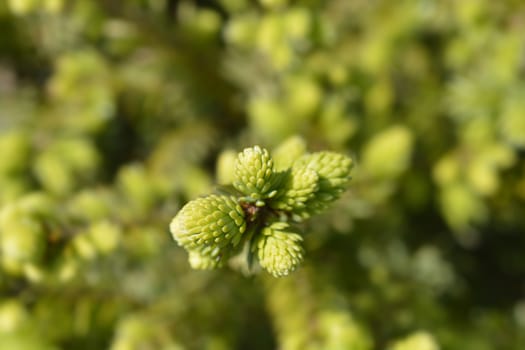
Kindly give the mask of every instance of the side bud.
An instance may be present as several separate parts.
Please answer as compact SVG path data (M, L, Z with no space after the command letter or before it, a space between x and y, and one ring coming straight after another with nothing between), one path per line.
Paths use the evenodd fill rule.
M274 163L267 150L258 146L244 149L243 152L239 153L235 163L235 180L232 185L238 190L255 201L273 197L277 193L276 189L280 178L275 172L274 167Z
M305 203L314 197L315 193L319 190L319 175L314 170L303 167L301 168L292 168L288 175L284 184L284 188L277 197L271 204L273 208L282 210L291 211L303 209L305 208Z
M312 213L317 213L325 209L328 204L338 199L345 190L351 178L350 174L353 166L352 159L342 154L331 152L316 152L318 153L308 154L303 156L294 163L293 168L299 169L306 168L315 171L319 177L319 188L314 197L308 200L304 209L297 211L298 215L303 218L309 217Z
M276 277L282 277L287 275L295 270L303 260L304 250L301 243L303 239L289 224L282 222L276 222L267 227L262 230L260 235L256 241L254 247L257 251L257 255L261 266L271 274Z
M242 236L246 229L246 224L243 210L234 197L211 195L191 201L184 206L174 218L170 224L170 230L174 239L182 246L188 250L197 253L201 256L211 257L220 260L229 253L229 249L238 246Z

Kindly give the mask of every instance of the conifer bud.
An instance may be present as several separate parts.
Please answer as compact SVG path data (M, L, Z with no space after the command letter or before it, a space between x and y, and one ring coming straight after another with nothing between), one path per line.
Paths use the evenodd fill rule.
M282 277L287 275L295 270L303 260L304 250L301 243L303 239L290 225L284 222L276 222L263 229L255 244L260 265L271 274L275 277Z
M229 249L238 245L242 236L246 229L246 224L243 210L234 197L218 195L210 195L210 196L199 198L186 204L173 219L170 225L170 230L174 238L178 244L191 251L197 252L201 255L215 258L222 257L227 254Z
M319 177L319 188L315 195L305 203L304 209L296 210L296 214L302 218L308 218L312 213L317 213L325 209L328 204L338 199L345 190L347 185L351 178L350 174L353 164L351 158L341 154L333 152L316 152L318 153L308 154L303 156L294 163L293 168L297 169L306 168L315 171Z
M278 196L271 206L277 209L291 211L304 208L306 202L310 199L312 199L319 188L319 176L314 170L302 167L303 168L292 168L284 184L284 190Z
M305 155L296 161L293 166L296 167L305 167L313 170L317 172L321 179L321 190L328 190L336 192L344 191L345 187L351 178L350 174L353 164L351 158L339 153L323 151Z
M258 146L244 149L243 152L239 153L235 164L235 179L233 186L238 190L246 195L251 199L255 201L275 196L277 183L280 178L275 172L274 167L274 163L267 150Z

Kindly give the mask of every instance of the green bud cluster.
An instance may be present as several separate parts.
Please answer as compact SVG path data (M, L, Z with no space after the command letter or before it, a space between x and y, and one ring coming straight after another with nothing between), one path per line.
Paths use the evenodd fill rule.
M233 182L229 195L213 194L191 201L184 206L170 223L170 230L175 241L187 250L191 267L197 269L212 269L223 266L231 259L240 257L247 267L244 271L252 271L252 261L257 260L260 266L275 277L286 276L297 268L303 260L304 255L303 240L298 228L291 225L288 221L300 221L326 208L329 203L340 197L348 184L352 167L352 160L344 155L332 152L307 153L303 143L297 136L284 142L277 150L279 164L277 169L269 151L259 146L244 149L234 161Z

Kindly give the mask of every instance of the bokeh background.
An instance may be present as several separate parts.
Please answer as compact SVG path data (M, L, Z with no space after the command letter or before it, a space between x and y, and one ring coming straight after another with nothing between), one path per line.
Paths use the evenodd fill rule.
M155 349L456 350L525 349L525 4L519 0L258 0L9 0L0 2L0 350L80 349L144 350ZM276 279L266 275L246 276L234 270L192 271L185 251L173 243L167 224L184 203L230 178L232 157L244 147L258 144L271 149L292 137L303 137L311 151L326 149L352 155L356 164L350 189L330 210L305 224L306 262L288 278Z

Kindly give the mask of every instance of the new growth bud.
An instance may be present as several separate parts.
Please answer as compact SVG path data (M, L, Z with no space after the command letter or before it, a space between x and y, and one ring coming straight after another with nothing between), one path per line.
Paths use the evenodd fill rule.
M232 248L238 245L242 236L246 229L246 224L243 210L234 197L212 195L191 201L185 205L172 221L170 225L170 230L177 243L182 246L191 251L198 252L199 255L215 258L224 256Z
M295 270L303 260L304 250L302 246L302 237L288 224L284 222L276 222L263 229L255 244L260 265L271 274L276 277L282 277L287 275Z
M319 175L314 170L304 167L302 168L293 168L289 173L285 183L284 184L284 189L281 193L271 205L277 209L289 211L304 209L307 201L313 198L315 194L319 189Z
M331 152L318 152L305 155L298 159L293 165L293 169L310 169L316 172L319 177L318 183L319 187L312 198L307 201L304 208L296 211L301 218L306 218L325 209L328 204L338 199L345 190L351 178L350 174L353 164L352 159L342 154Z
M276 189L279 178L274 169L274 163L267 150L258 146L245 149L239 154L235 163L235 179L233 186L251 199L255 201L273 197L277 193Z

